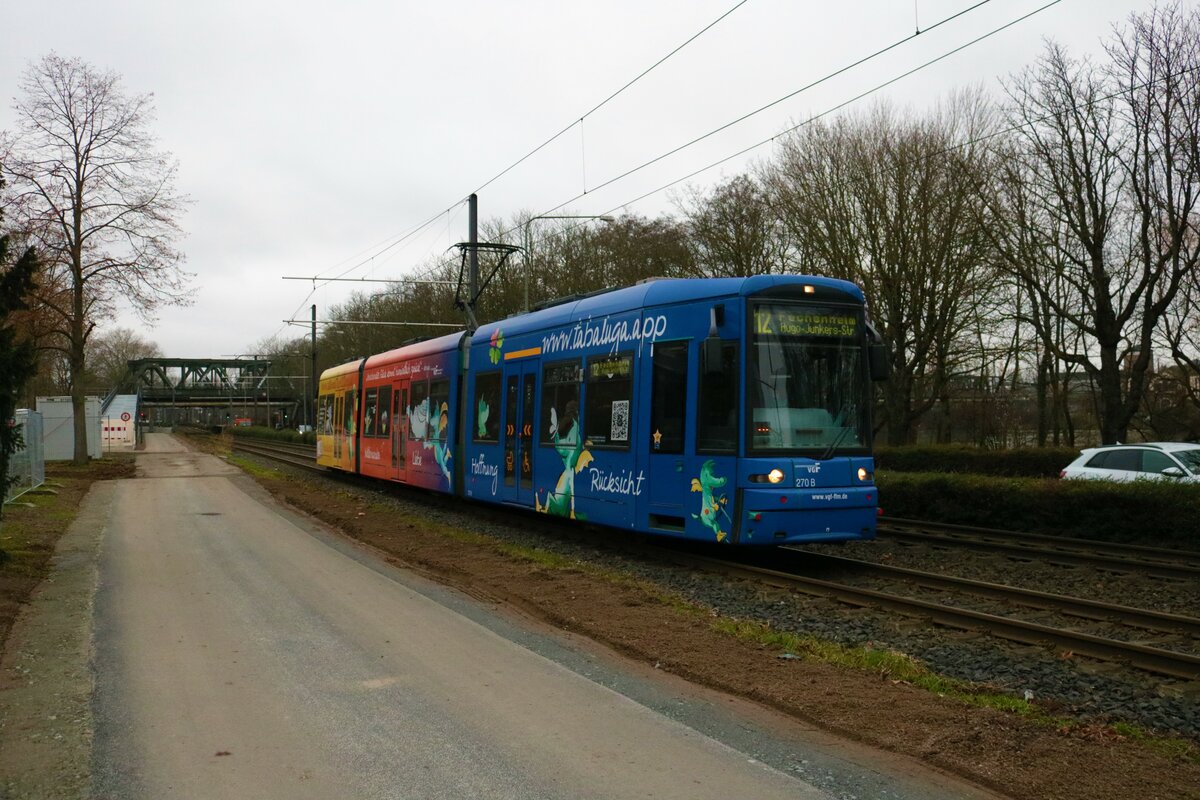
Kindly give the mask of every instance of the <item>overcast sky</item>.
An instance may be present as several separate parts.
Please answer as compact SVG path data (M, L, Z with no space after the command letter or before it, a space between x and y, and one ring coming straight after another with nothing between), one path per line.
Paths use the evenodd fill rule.
M0 37L0 128L11 128L17 79L26 66L51 51L121 74L127 94L154 93L157 117L152 130L180 162L178 189L193 201L182 221L187 270L194 273L195 305L163 309L153 329L128 316L116 322L158 342L167 357L222 357L248 353L265 337L288 332L282 320L307 316L314 302L321 320L353 291L383 285L291 282L283 276L334 276L366 260L346 277L392 278L410 274L429 257L467 238L466 197L727 12L733 12L549 146L479 192L481 220L520 212L571 214L658 214L672 210L670 191L641 197L1046 5L1049 0L995 0L627 178L592 189L695 138L975 4L977 0L730 0L614 0L601 4L563 0L453 3L214 0L199 2L50 0L5 4ZM1038 14L872 95L920 110L973 83L998 92L998 81L1032 63L1050 37L1078 55L1096 54L1116 23L1151 7L1149 0L1063 0ZM769 145L689 179L701 188L772 155ZM370 260L382 247L449 208L428 228Z

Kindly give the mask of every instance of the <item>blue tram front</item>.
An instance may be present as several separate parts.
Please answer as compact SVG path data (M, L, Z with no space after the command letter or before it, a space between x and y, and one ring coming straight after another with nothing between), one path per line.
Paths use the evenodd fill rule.
M872 538L878 505L871 448L870 390L872 341L861 291L851 283L815 277L759 276L745 279L658 280L571 301L481 327L472 338L465 391L464 492L476 499L529 507L545 513L676 537L754 545Z

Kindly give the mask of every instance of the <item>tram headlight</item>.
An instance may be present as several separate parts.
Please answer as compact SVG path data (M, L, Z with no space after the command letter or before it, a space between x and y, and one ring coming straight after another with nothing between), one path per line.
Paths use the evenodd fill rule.
M774 468L767 473L752 474L748 477L751 483L766 483L777 484L783 482L786 477L784 471L778 468Z
M857 476L860 481L865 482L870 480L873 478L873 474L861 466L857 471Z

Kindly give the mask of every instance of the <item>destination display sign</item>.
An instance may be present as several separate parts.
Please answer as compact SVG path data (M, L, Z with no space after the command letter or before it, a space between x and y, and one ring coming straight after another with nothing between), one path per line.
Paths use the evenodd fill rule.
M591 359L588 363L588 373L591 380L622 378L629 378L632 373L632 358L628 355L623 354L618 356Z
M785 306L764 306L756 309L754 313L754 331L757 336L810 337L829 337L850 338L858 336L858 317L854 314L818 308Z

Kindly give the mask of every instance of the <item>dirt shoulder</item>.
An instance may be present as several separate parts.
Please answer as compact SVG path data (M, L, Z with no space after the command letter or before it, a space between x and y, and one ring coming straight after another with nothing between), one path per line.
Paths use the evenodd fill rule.
M135 470L135 459L130 455L99 459L80 467L64 462L52 462L47 465L47 482L43 491L24 494L14 503L6 505L0 523L0 651L22 607L27 604L32 593L50 572L52 558L58 541L69 528L83 499L96 481L133 477Z
M0 656L0 797L86 797L89 792L92 724L90 707L93 683L90 668L93 595L96 583L96 555L103 525L104 496L115 484L98 482L133 475L133 459L104 459L80 468L53 464L47 476L53 493L28 494L6 509L0 524L0 547L6 553L0 567L0 632L4 644Z
M378 550L389 562L412 569L473 596L508 605L560 629L588 637L648 666L662 669L704 686L757 702L826 731L912 758L1016 798L1200 798L1200 766L1195 745L1171 752L1160 742L1139 742L1102 727L1060 726L993 709L974 707L866 670L840 668L812 659L781 659L779 650L722 632L712 612L676 602L651 585L514 552L495 540L450 529L368 499L368 495L264 470L254 470L257 480L283 502Z

